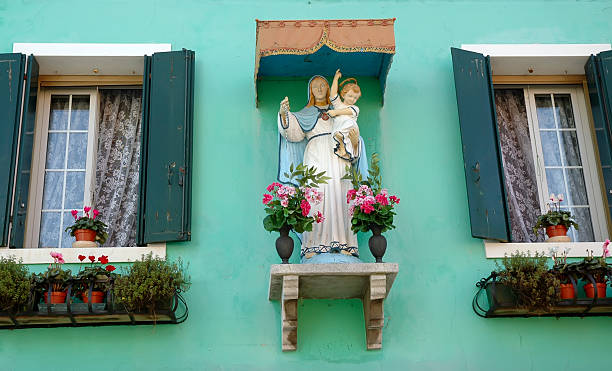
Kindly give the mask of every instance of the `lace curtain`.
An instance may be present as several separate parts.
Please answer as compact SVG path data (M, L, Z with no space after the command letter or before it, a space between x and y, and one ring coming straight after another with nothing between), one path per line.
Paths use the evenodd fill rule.
M109 227L109 236L104 246L135 246L136 242L139 183L140 148L141 116L141 90L133 90L117 89L117 90L100 90L101 99L96 170L96 183L95 204L101 214L102 219Z
M544 241L543 235L536 237L532 230L540 211L537 182L534 164L524 97L523 89L495 89L495 102L497 113L498 128L500 139L508 205L510 215L512 242L529 242Z

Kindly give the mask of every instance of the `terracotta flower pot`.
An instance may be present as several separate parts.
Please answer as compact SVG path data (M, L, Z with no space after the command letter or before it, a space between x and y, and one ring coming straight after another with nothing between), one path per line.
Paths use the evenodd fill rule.
M92 297L92 303L103 303L104 301L104 297L105 295L103 291L92 291L91 295ZM88 303L88 293L86 292L81 293L82 300L84 303Z
M560 290L560 298L563 299L573 299L575 298L575 294L573 285L571 283L569 284L563 284L562 282Z
M567 234L567 229L565 226L561 225L556 225L554 226L550 226L546 227L546 233L550 239L552 237L562 236L566 236Z
M602 283L597 283L597 292L598 298L605 298L606 296L606 284ZM588 298L594 298L594 291L592 282L584 285L584 290Z
M90 241L94 242L96 238L96 231L89 229L79 229L75 230L74 235L76 239L76 241Z
M51 295L51 304L60 304L65 303L67 294L65 291L59 292L57 292L53 291ZM44 299L45 303L49 304L48 298L48 294L46 291L44 294Z

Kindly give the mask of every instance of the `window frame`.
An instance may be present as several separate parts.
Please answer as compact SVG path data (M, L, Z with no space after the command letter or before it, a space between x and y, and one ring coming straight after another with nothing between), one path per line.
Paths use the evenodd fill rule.
M133 81L134 71L126 71L122 73L112 73L121 66L116 61L122 58L126 59L137 58L141 61L144 55L151 55L158 52L171 52L171 44L90 44L68 43L13 43L13 53L33 54L38 57L46 57L46 65L47 69L55 67L64 63L69 67L61 69L61 73L54 73L52 80L59 81L59 86L66 86L66 81L71 81L68 86L85 86L108 85L110 80L115 81L121 81L121 77L126 77L126 80ZM86 248L61 248L66 263L79 263L78 255L96 255L103 254L108 256L111 262L129 262L137 260L144 254L152 253L155 257L166 258L166 242L149 244L145 247L108 247ZM0 246L0 257L7 257L12 256L20 260L25 264L45 264L50 262L49 252L61 249L37 248L30 248L10 249L6 246ZM83 74L83 71L69 70L72 68L85 69L85 64L99 66L99 70L88 68L88 74ZM45 85L42 78L39 82L39 89ZM40 110L37 105L37 125ZM45 65L39 61L41 68ZM43 68L40 74L45 75ZM103 73L98 76L98 71ZM37 156L39 152L33 152Z
M462 44L460 49L479 53L491 57L492 65L492 81L494 85L500 84L525 85L533 84L560 85L566 85L571 81L582 82L583 91L587 91L584 65L590 56L612 48L612 44ZM517 251L534 254L535 252L548 254L551 248L567 249L568 257L586 257L586 250L593 250L594 256L602 253L602 242L526 243L501 242L483 239L486 258L501 258ZM588 94L584 94L585 105L591 137L595 139L594 130L594 124ZM601 165L597 163L595 168L601 189L606 190L602 183ZM606 216L608 230L612 232L610 219ZM597 142L593 142L594 154L598 154ZM608 204L604 194L602 194L604 205ZM547 64L554 65L554 69L548 68Z

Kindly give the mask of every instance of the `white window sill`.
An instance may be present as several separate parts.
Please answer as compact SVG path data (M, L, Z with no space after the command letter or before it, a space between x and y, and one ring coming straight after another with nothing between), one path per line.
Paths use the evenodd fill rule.
M525 253L530 252L532 256L537 252L550 256L549 249L556 248L558 253L562 253L566 248L568 251L568 257L587 257L587 250L592 251L594 256L602 256L602 250L603 242L575 242L553 243L541 242L543 243L504 243L485 240L484 242L486 254L486 258L502 258L506 255L509 256L517 251Z
M7 257L12 256L19 260L20 258L23 264L48 264L52 262L50 255L50 251L61 252L66 263L81 263L78 258L78 255L90 256L95 254L96 258L102 255L107 255L110 263L128 262L132 262L140 259L142 255L152 253L154 257L158 257L164 259L166 258L166 243L150 244L145 247L126 247L70 248L63 248L59 249L45 248L16 249L0 248L0 257ZM86 258L85 262L90 262Z

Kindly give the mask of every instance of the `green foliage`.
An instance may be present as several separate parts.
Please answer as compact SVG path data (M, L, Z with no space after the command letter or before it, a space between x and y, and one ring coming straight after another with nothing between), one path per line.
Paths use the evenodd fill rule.
M569 211L559 210L551 210L546 213L542 215L538 216L536 223L533 228L533 230L536 235L537 236L540 229L550 226L563 225L568 229L573 226L577 230L579 229L579 225L575 222L572 215Z
M81 293L85 293L89 290L89 285L93 284L92 290L106 292L110 289L112 281L117 278L117 274L109 272L100 265L92 265L85 268L78 273L75 278L72 291L76 297Z
M29 274L27 266L21 264L21 262L12 257L7 258L1 257L0 260L0 311L9 311L14 313L24 310L26 305L29 301L31 289L31 282L28 276Z
M73 278L70 270L65 270L60 267L62 266L50 266L45 272L37 274L32 274L31 279L33 287L36 292L43 293L47 291L50 283L51 283L53 291L64 291Z
M350 180L352 184L354 189L358 189L362 185L366 185L371 188L374 192L374 194L378 194L382 188L382 179L380 174L379 159L378 153L373 153L371 157L371 162L370 166L368 170L368 176L365 180L355 165L349 166L346 167L346 174L340 179L346 180Z
M587 283L592 283L588 277L589 274L594 278L597 283L606 283L608 279L612 274L612 270L603 257L593 257L592 252L579 263L577 263L577 270L580 274L580 277Z
M74 237L75 231L81 229L85 229L94 230L96 233L96 239L101 245L104 244L108 237L107 228L109 227L98 218L92 218L88 216L82 216L75 220L74 224L66 228L65 231L70 231L70 235Z
M290 173L285 173L285 176L291 180L295 180L299 187L295 189L295 194L287 198L288 202L287 206L282 205L281 201L278 197L274 197L265 207L266 216L263 221L264 229L270 232L279 231L285 224L298 233L302 233L305 231L312 231L312 226L316 219L312 216L302 214L301 204L306 198L306 191L309 189L316 189L322 184L326 184L330 177L324 176L325 172L317 172L314 166L309 167L301 164L294 168L292 163L290 167ZM274 188L274 190L267 190L274 194L278 188ZM281 187L280 183L273 183Z
M551 307L556 304L559 298L560 282L558 277L548 269L547 260L544 254L527 255L517 252L508 257L504 257L502 268L497 262L498 270L498 282L511 288L517 299L518 306L532 310L550 310Z
M176 292L184 291L188 289L189 285L189 278L186 274L181 261L177 263L172 263L154 256L150 253L134 263L127 269L127 274L117 277L113 290L116 302L127 310L137 312L148 311L152 313L159 309L168 309L172 299Z

